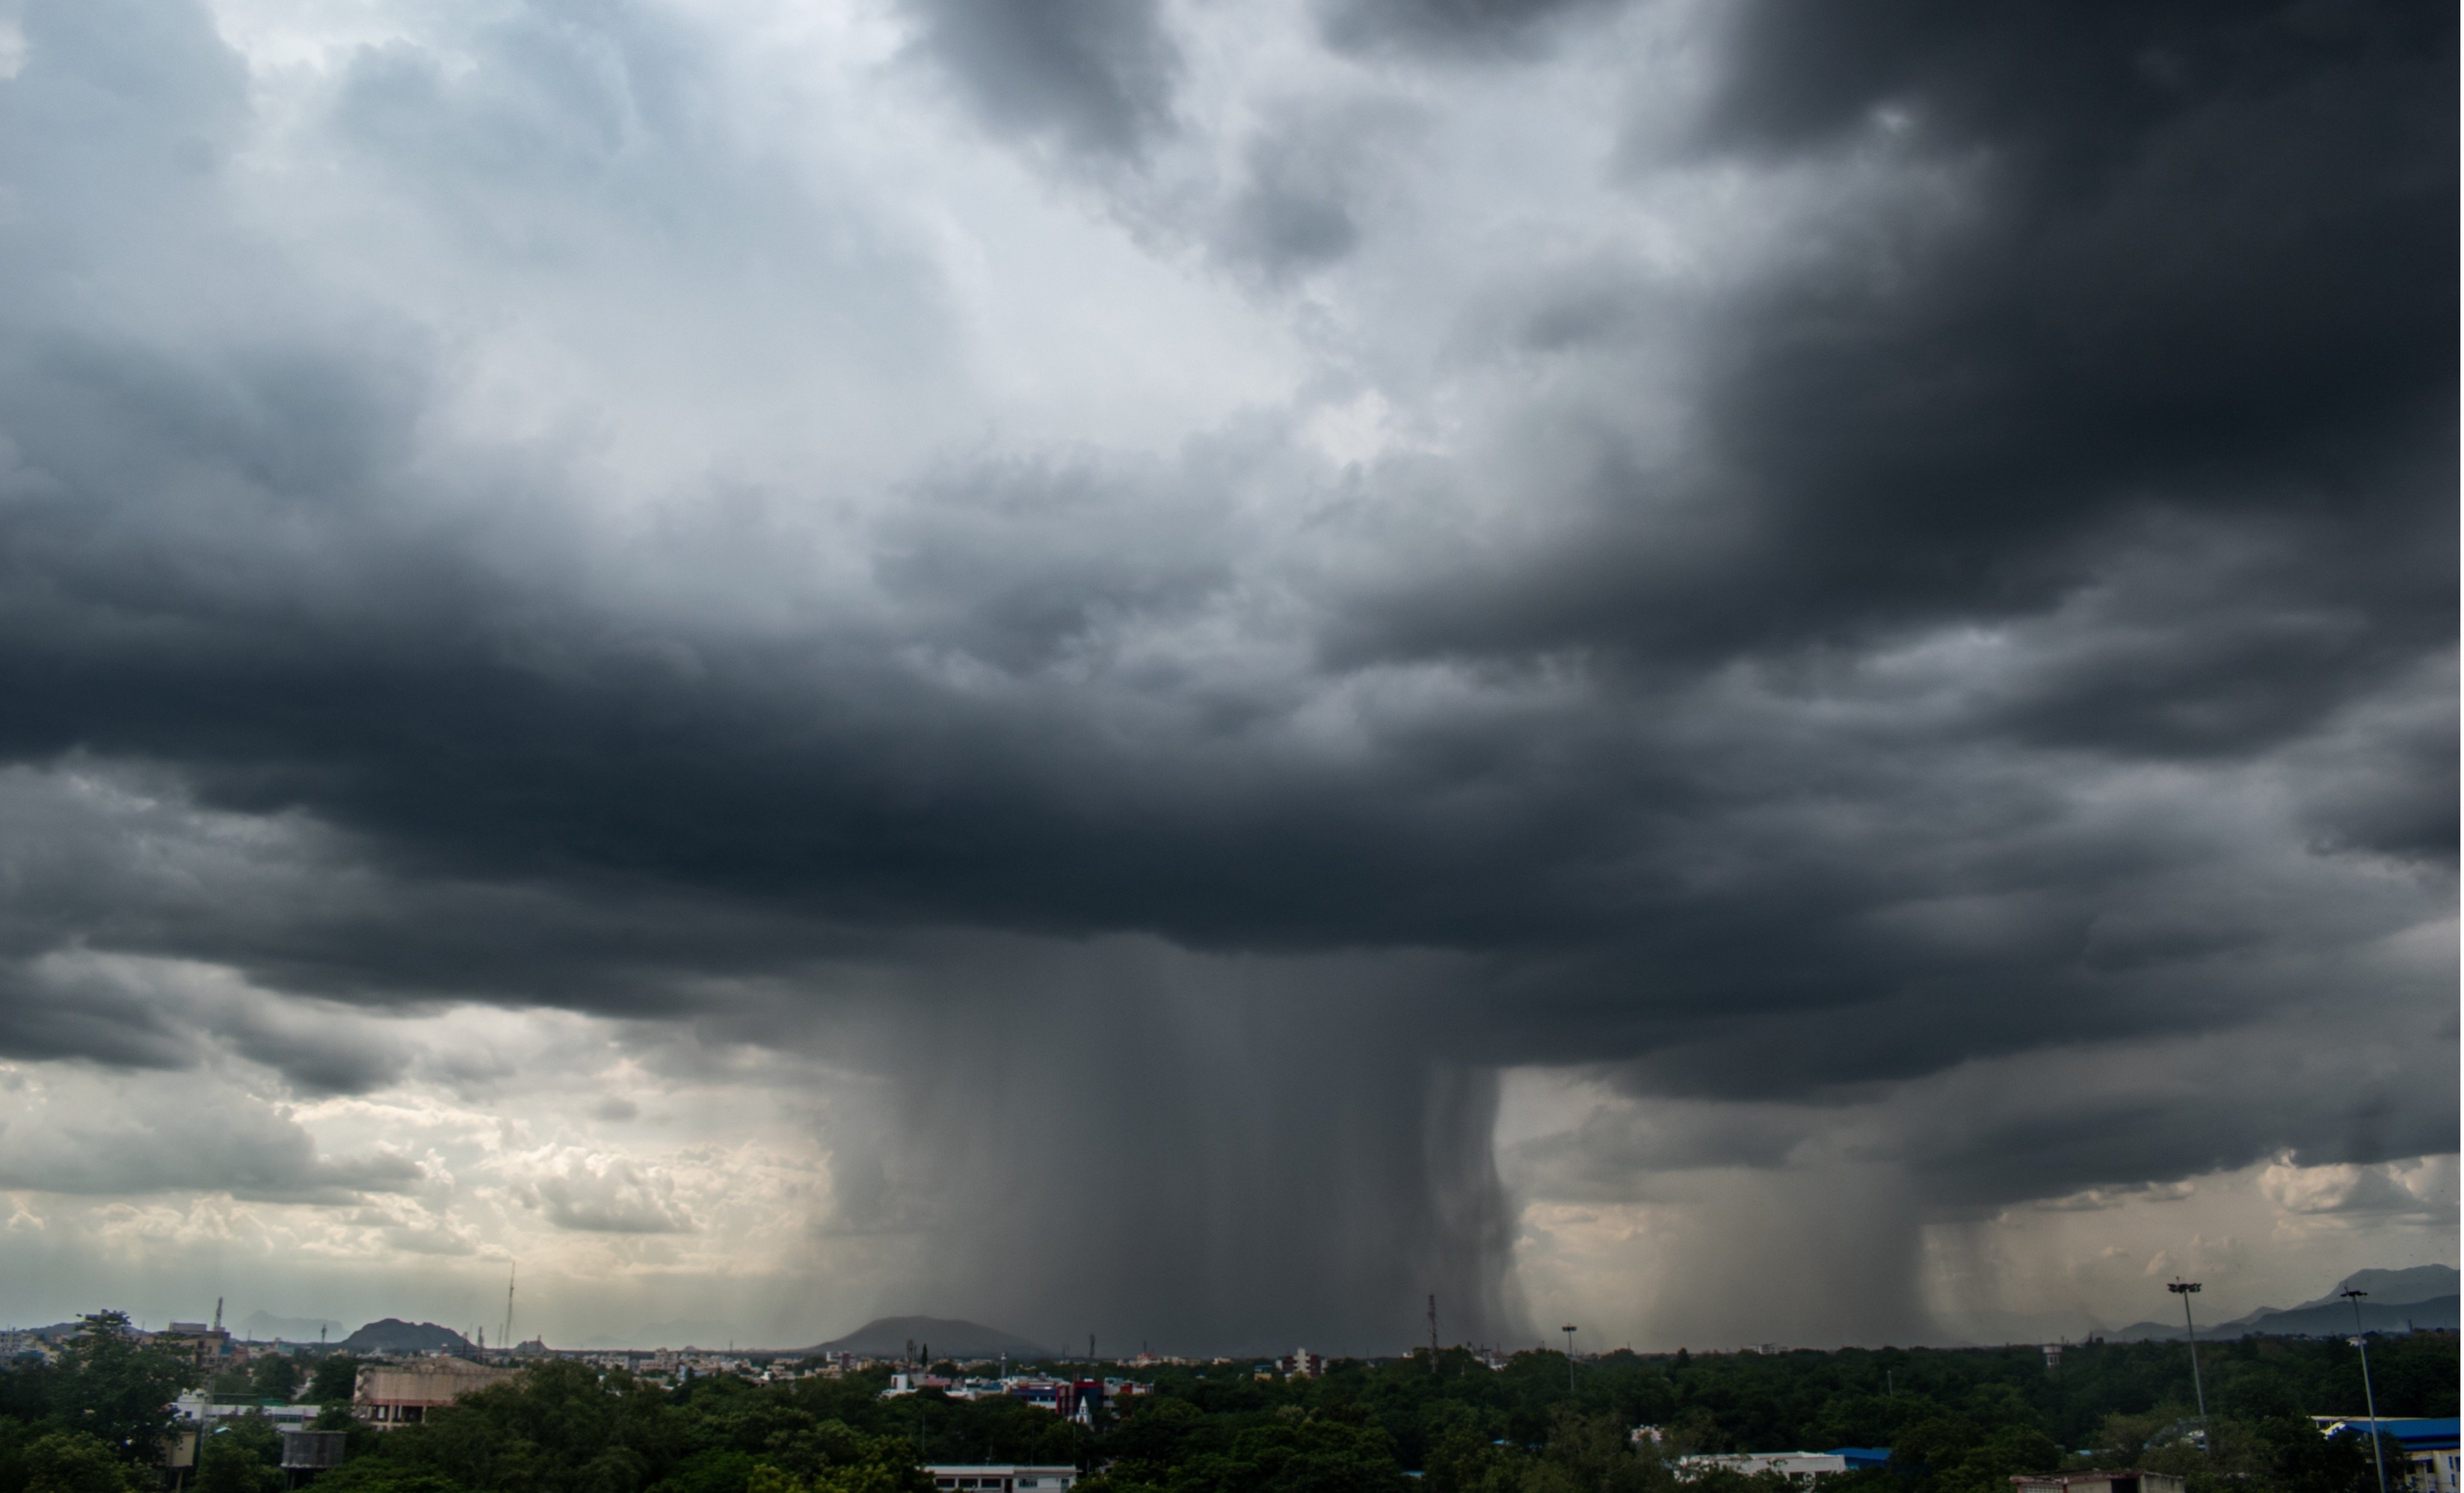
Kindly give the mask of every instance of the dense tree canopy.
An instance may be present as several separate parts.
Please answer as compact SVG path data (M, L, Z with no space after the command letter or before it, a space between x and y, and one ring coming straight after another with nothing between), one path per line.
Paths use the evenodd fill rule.
M1341 1363L1318 1380L1260 1379L1248 1365L1156 1372L1158 1396L1138 1403L1098 1441L1098 1456L1117 1459L1089 1493L1229 1493L1316 1485L1263 1451L1321 1422L1349 1428L1363 1458L1374 1443L1443 1493L1550 1493L1560 1488L1624 1490L1673 1486L1671 1458L1692 1453L1893 1447L1892 1467L1838 1480L1835 1493L1979 1493L2007 1488L2011 1474L2071 1465L2144 1465L2185 1474L2196 1493L2227 1485L2299 1493L2347 1493L2368 1470L2366 1443L2323 1441L2306 1416L2355 1411L2363 1399L2357 1355L2343 1342L2259 1338L2202 1346L2216 1455L2208 1459L2189 1436L2196 1417L2188 1354L2180 1344L2092 1344L2071 1348L2053 1369L2036 1347L1986 1350L1891 1350L1654 1356L1619 1352L1576 1365L1571 1391L1565 1357L1546 1350L1520 1354L1494 1372L1461 1351L1378 1364ZM2384 1415L2455 1415L2457 1399L2456 1338L2450 1333L2380 1340L2372 1353ZM1699 1493L1744 1493L1715 1475L1689 1483ZM1636 1425L1660 1429L1638 1445L1627 1434Z
M883 1400L881 1372L765 1384L722 1374L668 1386L554 1360L431 1414L425 1423L382 1433L352 1421L341 1405L358 1365L338 1354L315 1363L301 1398L328 1403L322 1424L349 1430L347 1461L318 1480L324 1493L923 1493L922 1462L1069 1462L1090 1471L1087 1493L1400 1493L1411 1472L1433 1493L1661 1493L1678 1485L1675 1458L1704 1452L1892 1448L1890 1465L1832 1480L1832 1493L1997 1493L2012 1474L2064 1466L2138 1465L2180 1473L2201 1493L2357 1493L2370 1474L2366 1441L2323 1439L2306 1416L2355 1412L2362 1398L2357 1354L2338 1340L2254 1339L2203 1347L2211 1448L2199 1446L2188 1355L2178 1344L2081 1345L2050 1367L2037 1348L1605 1356L1573 1366L1560 1353L1525 1352L1493 1371L1463 1351L1373 1363L1343 1361L1316 1379L1260 1374L1249 1363L1155 1370L1155 1393L1110 1408L1087 1428L1014 1399L954 1400L935 1391ZM188 1371L178 1360L137 1343L123 1317L104 1313L51 1366L0 1371L0 1493L131 1493L154 1487L169 1401ZM2458 1344L2452 1332L2379 1339L2372 1356L2380 1411L2388 1416L2456 1414ZM263 1417L242 1417L208 1439L195 1469L195 1493L274 1493L283 1486L277 1435ZM1687 1493L1776 1493L1777 1482L1718 1471L1690 1478ZM289 1375L259 1369L251 1385L269 1389Z

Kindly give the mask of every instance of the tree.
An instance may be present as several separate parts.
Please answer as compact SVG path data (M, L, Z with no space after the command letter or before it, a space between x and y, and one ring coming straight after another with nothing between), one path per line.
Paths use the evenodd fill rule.
M315 1486L319 1493L466 1493L459 1484L430 1470L406 1466L381 1456L356 1456L338 1468L319 1474Z
M743 1487L743 1493L916 1493L931 1486L929 1478L913 1464L871 1461L825 1468L805 1480L765 1463L754 1466Z
M320 1405L348 1402L355 1397L357 1375L362 1362L351 1355L337 1353L319 1358L312 1371L306 1398Z
M1673 1486L1674 1480L1655 1451L1638 1452L1620 1416L1614 1415L1582 1415L1569 1408L1558 1411L1542 1460L1558 1470L1566 1486L1605 1493L1658 1493Z
M298 1389L300 1378L299 1369L295 1359L288 1354L278 1352L259 1357L252 1367L251 1382L253 1393L262 1397L290 1399Z
M26 1493L135 1493L138 1485L113 1447L96 1437L73 1432L55 1432L34 1439L25 1452Z
M196 1493L277 1493L284 1482L277 1465L278 1450L272 1463L251 1438L226 1430L206 1438L198 1458Z
M191 1369L170 1353L138 1343L124 1312L107 1311L82 1317L83 1330L64 1344L52 1378L50 1398L54 1415L69 1429L95 1437L126 1461L152 1463L158 1460L170 1425L169 1402L194 1379Z

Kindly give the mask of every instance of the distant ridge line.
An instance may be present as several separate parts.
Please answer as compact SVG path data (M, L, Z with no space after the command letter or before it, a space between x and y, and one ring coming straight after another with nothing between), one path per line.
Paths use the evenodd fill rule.
M995 1358L1004 1355L1022 1360L1057 1357L1044 1346L1004 1331L962 1319L944 1319L922 1316L881 1317L839 1338L799 1351L811 1355L847 1353L862 1357L903 1357L910 1343L929 1347L935 1358Z

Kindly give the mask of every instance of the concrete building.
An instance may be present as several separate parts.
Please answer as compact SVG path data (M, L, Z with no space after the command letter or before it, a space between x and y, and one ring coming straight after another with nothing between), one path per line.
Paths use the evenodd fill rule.
M2387 1469L2391 1485L2400 1481L2412 1493L2458 1493L2459 1459L2457 1417L2382 1417L2375 1422L2378 1432L2402 1447L2406 1465L2401 1469L2390 1463ZM2314 1416L2322 1434L2332 1438L2343 1434L2367 1438L2373 1423L2365 1416Z
M404 1363L363 1366L358 1372L352 1408L355 1416L383 1430L422 1421L429 1411L444 1406L466 1394L510 1378L517 1371L440 1355Z
M1798 1451L1756 1454L1691 1455L1676 1459L1671 1468L1679 1482L1691 1482L1712 1468L1728 1469L1749 1477L1768 1472L1777 1474L1798 1486L1811 1486L1819 1477L1889 1465L1890 1448L1839 1447L1823 1452ZM1632 1428L1628 1438L1639 1446L1644 1443L1661 1444L1666 1435L1661 1427L1647 1425Z
M1796 1485L1810 1485L1818 1477L1849 1471L1850 1463L1841 1454L1793 1451L1774 1453L1686 1456L1677 1459L1672 1469L1679 1482L1691 1482L1714 1468L1727 1469L1749 1477L1774 1472Z
M252 1398L217 1400L200 1390L183 1391L171 1404L176 1418L186 1426L214 1429L229 1421L260 1416L279 1429L303 1428L315 1419L321 1407L278 1399Z
M1059 1493L1071 1487L1080 1476L1075 1467L1063 1465L970 1464L935 1464L923 1469L933 1478L936 1490L980 1490L984 1493Z
M1050 1410L1063 1418L1091 1425L1095 1414L1101 1411L1106 1399L1106 1382L1099 1379L1064 1380L1036 1376L1020 1376L1002 1381L1003 1392L1012 1397Z
M32 1359L48 1362L56 1357L56 1349L44 1335L40 1329L26 1329L9 1328L0 1330L0 1360Z
M279 1466L297 1481L299 1474L313 1474L341 1465L345 1454L346 1433L340 1431L284 1430Z
M2184 1480L2170 1475L2136 1470L2013 1475L2013 1493L2184 1493Z
M231 1356L231 1346L228 1332L218 1324L173 1321L162 1331L152 1334L150 1346L174 1354L201 1367L219 1367Z

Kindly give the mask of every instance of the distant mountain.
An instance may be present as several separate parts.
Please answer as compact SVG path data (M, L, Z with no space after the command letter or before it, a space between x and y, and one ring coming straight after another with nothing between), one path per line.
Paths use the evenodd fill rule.
M994 1358L1004 1354L1016 1360L1053 1357L1046 1348L999 1330L967 1321L916 1316L878 1318L844 1337L803 1350L809 1354L851 1353L861 1357L895 1358L904 1355L911 1342L928 1346L935 1359Z
M459 1352L473 1350L473 1346L459 1332L430 1323L411 1324L398 1319L388 1318L364 1325L336 1346L341 1350L357 1354L407 1355L438 1351Z
M729 1325L704 1320L672 1319L647 1324L625 1334L596 1334L579 1341L572 1346L588 1350L641 1350L654 1348L667 1349L687 1348L707 1349L734 1343L736 1332Z
M2464 1278L2454 1266L2432 1264L2398 1270L2365 1269L2349 1276L2326 1296L2291 1309L2328 1306L2342 1306L2341 1293L2354 1288L2367 1293L2367 1305L2389 1306L2456 1297L2464 1286Z
M2262 1311L2234 1324L2223 1335L2350 1335L2355 1329L2355 1314L2352 1306L2339 1299L2330 1305L2312 1306L2278 1311ZM2367 1300L2362 1304L2360 1317L2363 1330L2402 1332L2411 1328L2456 1328L2459 1325L2459 1295L2450 1294L2439 1298L2386 1305Z
M241 1337L258 1341L279 1340L291 1343L317 1343L323 1337L340 1337L344 1324L333 1319L280 1317L260 1309L253 1312L238 1324L236 1330Z
M2361 1329L2380 1332L2459 1328L2459 1271L2449 1265L2427 1265L2399 1270L2366 1269L2347 1277L2326 1295L2290 1309L2263 1308L2232 1321L2200 1328L2202 1338L2233 1338L2251 1335L2335 1335L2355 1330L2355 1310L2340 1294L2354 1288L2368 1293L2361 1307ZM2100 1334L2109 1341L2182 1340L2186 1334L2181 1324L2144 1321Z

